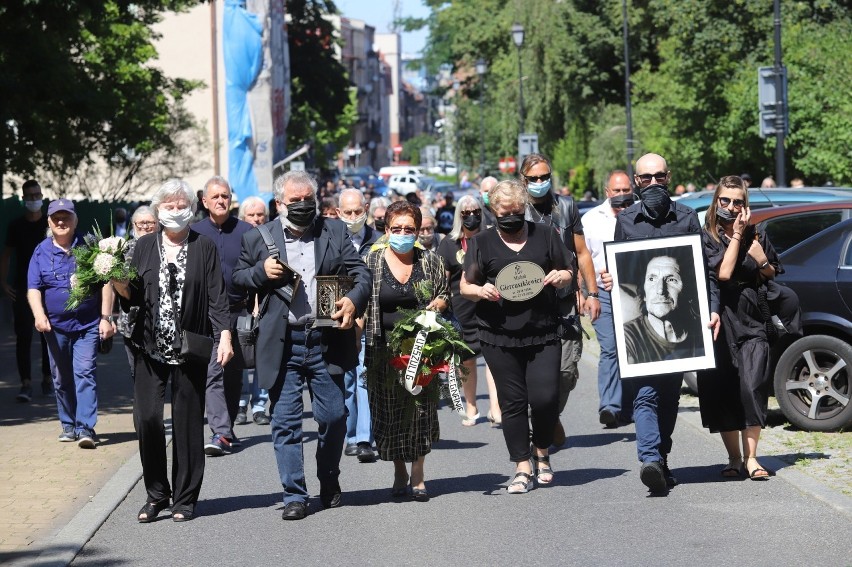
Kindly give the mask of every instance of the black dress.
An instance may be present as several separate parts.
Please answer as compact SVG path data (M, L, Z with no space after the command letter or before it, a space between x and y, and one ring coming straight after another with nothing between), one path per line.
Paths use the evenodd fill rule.
M465 353L464 358L466 360L477 357L481 351L476 316L476 303L462 297L460 290L460 282L463 271L463 266L466 250L470 241L463 237L457 241L446 237L441 241L437 253L443 260L449 275L449 282L451 294L451 304L452 312L461 325L463 340L474 353Z
M720 290L720 314L722 326L719 337L714 343L717 369L698 372L698 387L702 424L713 432L726 431L739 431L748 426L765 426L766 422L770 375L770 348L765 319L767 285L761 281L759 264L748 254L748 244L755 236L754 227L749 227L742 238L736 265L730 280L718 282ZM720 226L718 242L705 229L701 235L709 266L717 272L730 243ZM778 274L783 273L777 254L763 231L757 231L757 237L770 263Z

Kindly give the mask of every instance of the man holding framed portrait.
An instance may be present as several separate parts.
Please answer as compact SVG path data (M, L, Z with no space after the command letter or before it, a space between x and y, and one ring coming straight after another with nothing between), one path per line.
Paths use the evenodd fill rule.
M668 191L671 174L663 157L656 154L646 154L637 161L634 182L641 201L624 210L617 218L613 243L606 244L607 272L600 274L605 290L612 291L613 309L620 374L622 378L625 404L632 399L641 480L652 493L663 493L678 483L668 468L668 456L672 447L672 437L677 417L682 371L714 367L712 343L719 331L719 296L715 273L705 267L700 239L701 226L694 210L671 200ZM699 325L690 325L690 321L707 321L705 330Z

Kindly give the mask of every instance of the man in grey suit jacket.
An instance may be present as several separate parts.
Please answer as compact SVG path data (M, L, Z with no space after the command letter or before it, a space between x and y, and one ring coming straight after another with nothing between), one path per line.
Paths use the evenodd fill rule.
M257 227L244 235L240 257L233 273L234 284L257 293L260 306L269 301L259 323L256 368L261 387L269 390L272 440L284 494L283 520L297 520L308 516L308 494L306 486L302 448L303 385L307 384L312 396L312 409L320 430L316 453L321 502L325 508L340 506L339 466L345 434L344 372L355 367L358 361L353 324L356 317L365 311L371 291L372 277L348 237L345 225L337 220L317 216L317 184L307 173L293 171L275 179L274 193L280 219L266 224L280 253L280 260L272 257ZM316 315L316 279L317 275L346 275L354 277L354 288L335 304L339 310L331 316L340 322L340 328L313 328ZM302 277L291 297L284 293L286 282L284 262Z

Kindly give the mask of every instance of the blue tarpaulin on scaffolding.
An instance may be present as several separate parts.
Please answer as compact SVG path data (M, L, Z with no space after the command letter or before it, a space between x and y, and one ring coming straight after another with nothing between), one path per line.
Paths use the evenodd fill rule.
M236 0L225 0L223 16L223 50L226 81L226 102L228 133L229 182L241 201L247 197L258 194L258 186L254 171L253 135L250 111L247 98L248 92L258 76L263 62L262 39L263 26L256 15L250 13L246 10L244 1Z

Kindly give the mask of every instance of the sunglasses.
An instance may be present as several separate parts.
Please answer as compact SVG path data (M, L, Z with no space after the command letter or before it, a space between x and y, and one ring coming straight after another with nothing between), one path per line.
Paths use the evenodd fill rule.
M530 176L524 175L524 178L529 182L543 182L551 179L551 173L549 172L543 175L535 176Z
M139 221L134 223L134 226L139 229L153 228L157 223L154 221Z
M394 227L390 228L390 233L397 235L401 234L412 235L416 234L417 230L413 227Z
M647 174L635 175L642 183L648 183L653 180L655 180L658 182L664 182L669 172L659 172L652 174Z
M472 216L481 216L481 209L477 209L475 210L461 211L460 215L464 218L466 218Z
M719 204L723 207L728 207L732 201L735 207L742 207L745 205L745 201L742 199L733 199L726 197L718 197Z

